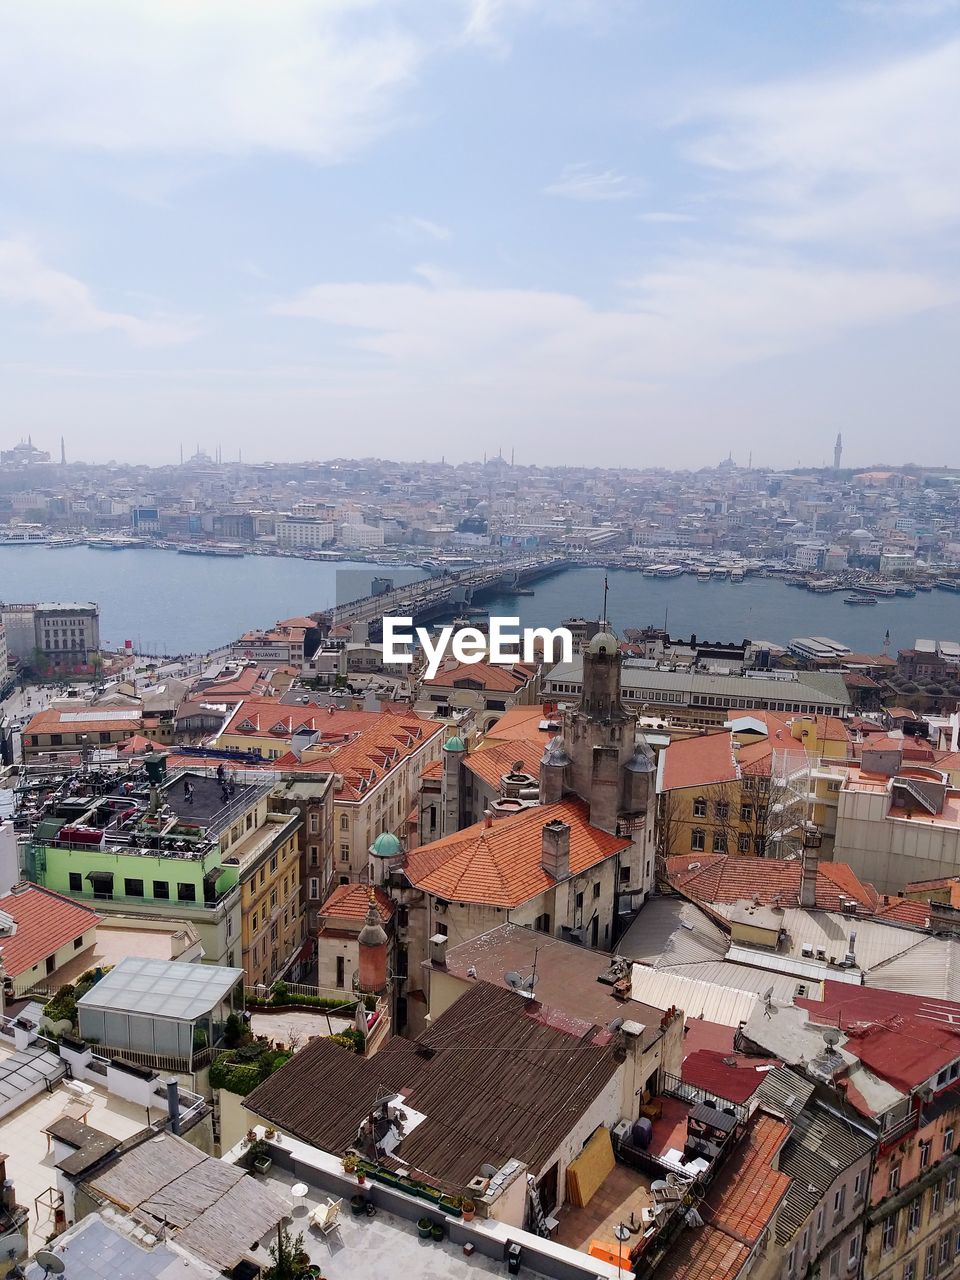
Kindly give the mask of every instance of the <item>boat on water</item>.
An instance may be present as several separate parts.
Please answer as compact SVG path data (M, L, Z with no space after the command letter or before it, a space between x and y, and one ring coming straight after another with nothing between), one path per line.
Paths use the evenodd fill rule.
M745 571L741 568L733 568L730 572L730 579L731 583L742 583L745 579Z
M939 589L956 593L960 593L960 579L938 578L933 585Z
M729 575L729 569L725 566L717 566L712 569L712 577L719 579L726 579Z
M0 538L0 546L40 545L46 543L48 537L40 530L26 529L24 530L7 530Z
M853 606L876 606L879 600L874 596L858 593L852 593L844 596L844 603Z
M914 585L917 592L929 592L933 589L931 584L918 582Z
M234 558L242 558L245 553L243 549L223 546L184 546L177 548L178 554Z
M86 545L92 549L109 550L114 551L127 549L144 548L148 544L141 539L123 536L105 536L87 539Z
M706 567L701 567L696 572L696 577L698 581L703 582L710 581L712 574L711 568Z
M668 564L666 565L660 565L656 566L654 572L656 577L665 578L681 577L684 572L683 566L676 564Z
M916 597L916 589L913 587L905 584L903 585L898 585L895 590L895 595L903 597Z

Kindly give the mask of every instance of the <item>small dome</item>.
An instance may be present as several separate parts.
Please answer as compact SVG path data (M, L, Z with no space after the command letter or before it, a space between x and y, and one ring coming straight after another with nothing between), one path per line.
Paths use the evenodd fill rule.
M547 743L541 762L551 766L564 767L572 762L566 751L563 739L558 734Z
M618 642L616 636L608 631L600 631L590 641L587 652L592 655L599 655L612 656L618 652Z
M653 773L656 769L652 753L646 744L637 744L634 753L625 763L624 768L634 773Z
M365 947L377 947L386 946L388 939L382 925L375 895L371 889L369 896L369 905L365 923L358 936L359 945Z
M443 745L443 750L451 752L466 752L466 747L464 741L458 735L451 735Z
M381 858L391 858L397 856L401 853L401 845L397 836L389 831L384 831L376 837L369 851L373 856Z

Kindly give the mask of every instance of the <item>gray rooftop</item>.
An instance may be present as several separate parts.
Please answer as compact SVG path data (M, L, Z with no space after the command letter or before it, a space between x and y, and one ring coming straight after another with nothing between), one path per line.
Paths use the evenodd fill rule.
M673 691L688 696L696 694L748 699L759 703L783 701L847 707L851 700L839 673L802 672L799 679L780 679L755 676L720 676L702 672L654 671L636 668L627 660L622 667L622 687L626 690L638 689L652 693ZM577 656L569 663L558 663L544 680L552 688L559 682L581 683L583 668L582 656Z
M243 977L243 969L155 959L128 957L122 960L77 1002L79 1007L186 1021L192 1021L204 1016L217 1006Z
M44 1046L34 1043L25 1049L0 1058L0 1112L5 1113L18 1104L17 1099L35 1092L39 1083L48 1088L65 1074L65 1067L58 1054L48 1051Z
M157 1243L155 1238L131 1221L106 1210L104 1216L90 1215L58 1240L51 1250L65 1263L64 1275L70 1280L198 1280L212 1280L218 1273L203 1263L166 1243ZM35 1261L26 1266L26 1280L41 1280L49 1273Z

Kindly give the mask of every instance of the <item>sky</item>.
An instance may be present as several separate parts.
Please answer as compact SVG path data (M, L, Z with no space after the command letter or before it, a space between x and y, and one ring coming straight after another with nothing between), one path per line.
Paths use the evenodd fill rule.
M58 455L61 434L71 459L176 462L181 444L251 461L371 456L459 461L512 449L518 462L687 467L733 458L756 465L823 465L842 431L845 463L960 464L956 417L960 336L960 0L163 0L0 0L0 444L27 436Z

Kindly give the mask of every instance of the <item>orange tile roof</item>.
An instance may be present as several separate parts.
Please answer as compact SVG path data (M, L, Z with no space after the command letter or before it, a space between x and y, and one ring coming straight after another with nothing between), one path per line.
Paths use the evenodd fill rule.
M486 691L515 692L527 684L535 674L535 668L518 663L508 667L483 661L471 664L462 663L450 658L441 668L433 678L424 680L424 685L433 688L444 688L455 687L462 682L472 682L478 684Z
M444 771L444 765L442 760L434 760L425 765L421 772L421 779L424 781L441 779Z
M740 1243L752 1245L766 1228L790 1185L790 1178L772 1166L778 1152L790 1133L789 1125L762 1114L751 1126L745 1137L730 1155L700 1208L700 1212L706 1221Z
M539 776L540 761L543 755L543 743L521 740L507 743L491 743L467 754L464 758L465 767L495 790L499 788L501 777L508 772L517 771ZM519 770L514 769L519 764Z
M489 728L483 741L529 740L538 742L542 745L558 731L540 729L541 721L552 720L559 724L560 718L553 708L552 704L534 704L511 707Z
M99 923L101 918L93 909L68 897L32 883L0 898L0 910L16 921L16 929L12 936L0 938L0 951L7 974L15 978L53 954L59 949Z
M361 920L366 918L369 909L371 892L373 893L380 918L384 923L391 919L396 909L396 904L379 886L372 889L367 885L355 884L347 884L336 887L320 908L320 915Z
M739 778L739 772L733 750L733 738L728 731L671 741L664 754L662 787L665 791L733 782Z
M876 913L878 918L904 924L926 927L929 923L930 909L927 903L905 898L894 898L879 907Z
M710 1225L696 1228L688 1228L669 1249L657 1268L657 1276L667 1280L735 1280L745 1265L750 1255L748 1247Z
M81 734L95 732L112 732L125 730L132 734L142 726L142 715L134 705L114 709L124 713L121 718L111 717L108 708L99 708L103 713L101 718L65 721L61 718L65 715L82 713L92 716L98 709L81 704L67 707L49 707L34 714L23 730L23 735L59 733Z
M779 860L718 854L697 853L666 858L667 878L674 888L690 899L707 903L729 903L758 897L762 903L771 904L776 896L784 907L799 905L801 866L800 860ZM873 886L860 881L848 864L821 862L817 868L816 907L832 911L839 911L841 897L853 899L872 912L880 899Z
M408 855L405 870L413 886L445 899L514 908L552 887L556 882L542 867L542 828L548 822L558 819L570 825L570 875L577 875L629 847L630 841L607 833L590 825L587 805L577 798L546 806L539 806L493 821L489 827L480 822L413 851Z

